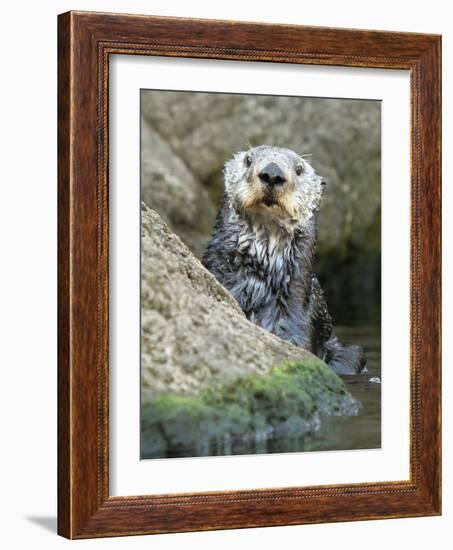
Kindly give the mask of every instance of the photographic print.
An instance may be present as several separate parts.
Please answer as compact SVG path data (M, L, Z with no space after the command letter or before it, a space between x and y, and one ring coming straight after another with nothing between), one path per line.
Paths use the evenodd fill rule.
M141 459L380 448L381 434L380 309L381 208L380 173L381 151L381 101L367 100L209 93L187 91L141 90Z
M426 34L67 11L58 20L58 532L68 539L437 515L441 514L441 218L441 36Z

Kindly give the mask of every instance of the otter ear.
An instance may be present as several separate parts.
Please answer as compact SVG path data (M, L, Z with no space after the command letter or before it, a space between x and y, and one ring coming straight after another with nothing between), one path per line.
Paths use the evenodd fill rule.
M327 183L323 177L319 176L317 176L317 182L319 186L318 189L318 205L320 205L320 204L324 198L325 191L327 186Z
M240 173L239 167L242 166L242 161L241 161L243 153L241 152L234 155L234 156L225 162L223 170L225 191L226 190L228 191L232 184L237 180Z

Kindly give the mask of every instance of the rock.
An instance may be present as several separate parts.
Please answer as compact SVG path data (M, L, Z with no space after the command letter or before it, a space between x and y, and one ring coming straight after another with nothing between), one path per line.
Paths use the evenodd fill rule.
M142 359L142 457L187 456L239 453L260 441L284 435L295 437L318 428L321 414L356 414L359 404L349 395L343 382L327 365L307 351L296 347L249 322L234 299L215 279L155 212L142 203L142 267L141 292L142 324L141 345Z
M141 295L142 317L142 366L143 398L147 399L159 393L193 394L204 387L234 379L247 374L267 371L273 365L285 360L303 361L312 354L284 341L248 321L236 301L215 279L154 211L142 204L142 268Z
M145 120L142 124L142 147L144 152L152 152L152 154L143 154L141 166L141 197L144 202L159 213L183 239L186 244L198 255L202 254L210 234L216 211L208 192L199 182L182 158L173 152L168 142L163 139Z

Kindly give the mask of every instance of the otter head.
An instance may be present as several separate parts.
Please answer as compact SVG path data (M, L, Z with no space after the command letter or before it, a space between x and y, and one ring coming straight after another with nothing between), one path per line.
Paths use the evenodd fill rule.
M262 145L235 154L232 159L226 162L224 170L225 184L225 192L230 205L240 215L245 215L262 223L276 224L285 227L304 226L309 222L318 208L321 200L325 183L306 160L290 149L266 145Z

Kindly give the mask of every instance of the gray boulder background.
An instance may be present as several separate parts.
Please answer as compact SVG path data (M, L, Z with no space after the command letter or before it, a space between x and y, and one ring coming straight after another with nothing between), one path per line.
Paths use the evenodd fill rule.
M219 94L144 90L141 97L142 121L142 199L147 205L156 210L199 258L210 237L223 187L222 165L236 151L246 149L249 143L255 145L266 143L292 148L299 153L312 155L307 158L328 184L320 215L317 269L335 319L357 312L373 321L378 321L380 254L380 101Z

